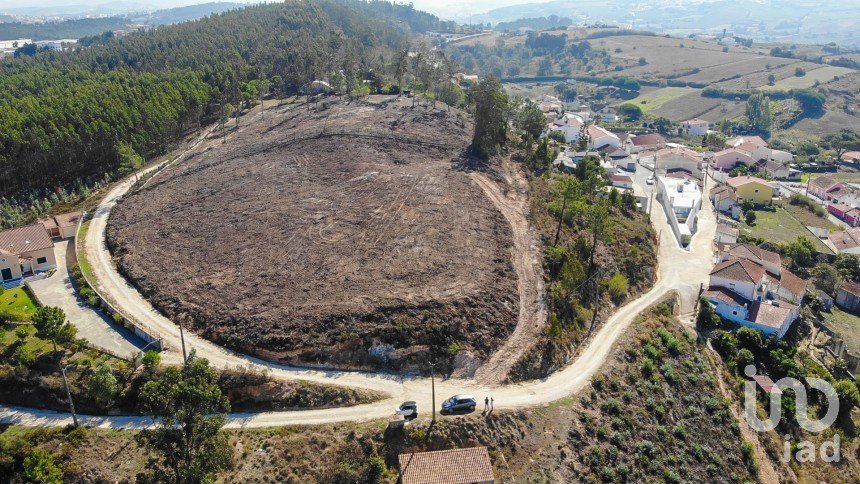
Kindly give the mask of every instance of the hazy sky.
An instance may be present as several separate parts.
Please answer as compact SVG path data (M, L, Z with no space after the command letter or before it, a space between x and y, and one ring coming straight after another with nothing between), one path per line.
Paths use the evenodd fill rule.
M92 6L117 4L130 5L141 10L146 10L198 4L216 0L0 0L0 12L6 9L29 7L43 7L77 5ZM494 8L524 3L541 3L550 0L411 0L417 9L428 11L444 17L454 16L462 18L470 13L478 13L485 12ZM253 0L223 0L239 3L253 3ZM398 1L398 3L410 3L407 1Z

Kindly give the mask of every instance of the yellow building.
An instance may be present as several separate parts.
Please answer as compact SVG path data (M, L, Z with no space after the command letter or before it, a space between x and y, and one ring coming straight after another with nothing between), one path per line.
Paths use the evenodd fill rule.
M0 231L0 283L14 281L41 271L46 271L57 266L54 251L54 245L45 228L42 224L37 223L29 226Z
M765 180L757 177L747 176L729 177L726 182L735 192L739 200L750 200L757 204L770 204L774 193L773 186Z

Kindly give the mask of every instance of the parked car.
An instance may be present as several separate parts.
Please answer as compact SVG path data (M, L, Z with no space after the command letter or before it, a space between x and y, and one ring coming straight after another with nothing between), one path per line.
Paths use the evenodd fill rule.
M473 412L476 407L476 402L473 396L469 395L454 395L442 403L442 414L464 411Z
M411 420L417 418L418 414L417 403L413 401L407 401L400 404L395 410L395 414L403 416L405 420Z
M653 174L646 179L646 184L651 185L653 185L655 182L655 177Z

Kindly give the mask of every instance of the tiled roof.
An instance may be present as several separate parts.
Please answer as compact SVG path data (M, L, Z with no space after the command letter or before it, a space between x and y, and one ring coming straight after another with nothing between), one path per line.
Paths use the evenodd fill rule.
M838 183L837 181L830 177L826 176L821 176L814 179L810 181L810 185L823 189L829 189Z
M53 217L47 217L45 218L39 219L38 222L44 226L46 230L47 230L58 227L57 223Z
M47 248L52 248L53 244L44 226L40 223L36 223L28 226L7 230L0 232L0 248L10 253L18 255L24 253Z
M762 147L757 144L752 142L744 141L744 142L736 146L735 149L746 153L752 153Z
M611 181L624 182L631 182L633 181L631 177L627 175L619 175L615 174L617 175L611 175L610 178Z
M57 215L54 218L58 226L63 227L77 225L79 221L81 216L81 212L71 212L68 213Z
M769 144L759 136L736 136L738 137L733 137L726 140L726 145L729 146L736 147L745 143L750 143L755 145L758 147L765 147Z
M653 145L663 144L667 141L660 134L656 133L650 133L648 134L633 136L630 141L636 146Z
M829 237L836 249L840 251L849 249L860 246L860 227L853 228L838 232L831 233Z
M399 460L402 484L457 484L490 483L494 481L492 465L486 447L468 448L406 454L399 454Z
M654 154L659 158L664 158L670 156L681 156L689 159L692 161L701 161L701 155L697 152L689 148L683 147L667 147L659 150Z
M851 281L845 281L840 287L840 291L844 291L856 296L860 296L860 283L856 283Z
M778 395L782 395L781 389L776 385L770 377L766 375L753 375L752 378L762 389L765 393Z
M702 296L711 300L718 300L731 305L742 307L747 304L747 300L741 296L726 288L714 286L703 292Z
M739 229L733 227L729 225L721 223L717 225L716 231L723 234L730 235L737 237L739 234Z
M685 121L682 122L682 124L693 125L707 125L711 124L708 121L696 118L697 119L692 119Z
M760 325L777 329L781 328L791 316L791 312L796 306L783 302L778 303L778 305L771 304L755 301L752 305L748 316L748 320Z
M617 138L616 135L601 127L597 125L589 125L587 129L589 136L593 139L602 137L607 136Z
M721 263L714 267L710 274L712 276L716 276L731 280L742 282L751 282L758 284L765 275L765 271L762 266L746 259L732 259Z
M762 184L769 187L771 186L769 182L761 178L749 176L750 175L743 175L741 176L733 177L729 177L726 182L729 185L735 188L751 183L757 183Z
M750 244L741 243L734 245L729 249L728 254L731 258L748 259L756 263L767 262L772 263L777 265L781 265L781 258L778 253L772 252Z
M767 279L772 282L777 284L792 294L795 295L798 300L804 296L808 285L808 281L802 279L791 272L784 268L781 268L779 277L777 278L767 274Z

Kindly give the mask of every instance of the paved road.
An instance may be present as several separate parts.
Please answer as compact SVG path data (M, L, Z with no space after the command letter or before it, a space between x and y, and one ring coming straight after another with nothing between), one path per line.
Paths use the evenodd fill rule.
M88 340L92 346L122 356L129 356L138 351L144 345L138 338L112 324L100 313L94 310L78 297L72 285L70 275L67 268L67 260L74 257L74 239L55 242L55 253L58 267L55 273L47 278L30 282L30 288L42 305L54 306L63 308L70 322L74 324L78 331L77 336Z

